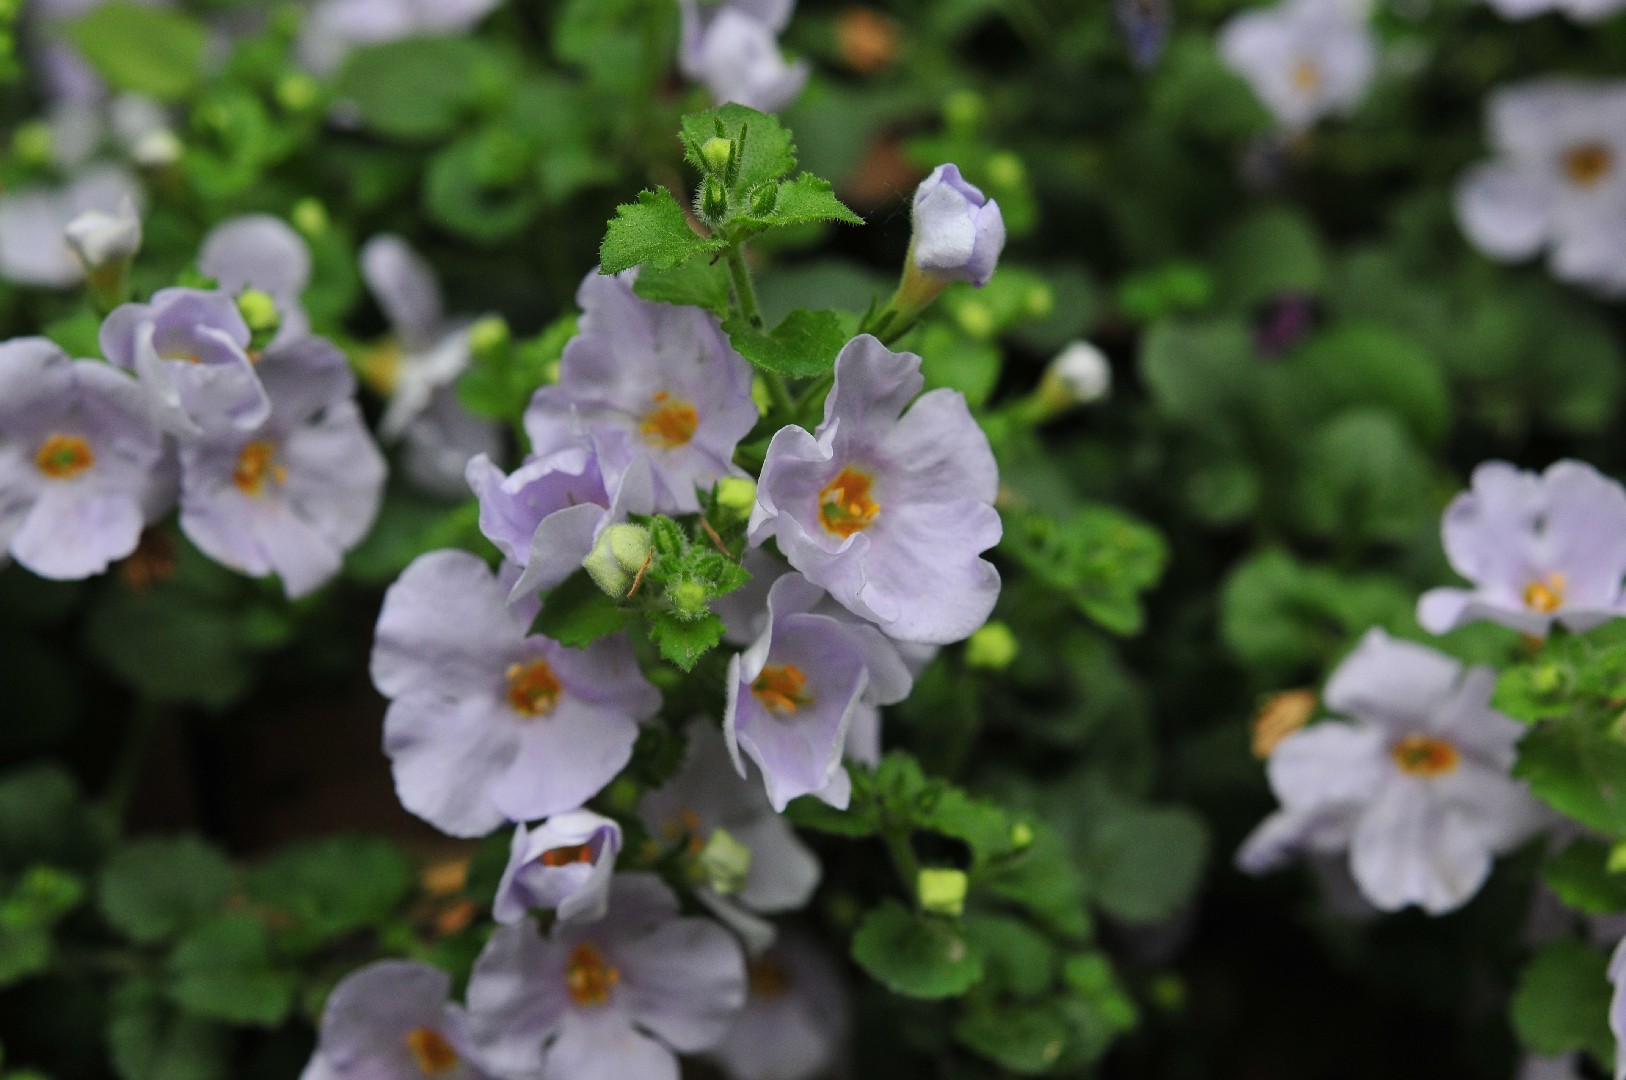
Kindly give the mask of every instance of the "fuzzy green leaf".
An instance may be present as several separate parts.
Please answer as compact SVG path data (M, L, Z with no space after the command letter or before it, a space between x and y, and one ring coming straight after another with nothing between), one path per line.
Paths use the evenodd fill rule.
M626 626L631 617L631 613L617 605L615 601L600 589L585 572L576 572L548 593L531 628L531 633L546 636L568 647L581 648Z
M836 356L852 337L836 312L799 309L792 312L777 326L770 331L755 327L740 317L729 318L723 325L735 349L753 364L765 370L789 377L815 377L830 372Z
M601 273L610 275L642 264L661 269L677 268L702 255L720 251L726 246L716 238L701 237L691 229L684 211L665 187L640 192L637 203L619 205L615 218L610 221L600 252Z
M669 611L650 614L648 622L651 638L658 646L664 658L686 672L691 670L701 657L720 642L725 629L722 620L712 612L696 619L685 619Z
M726 265L719 261L695 260L676 268L667 269L647 268L640 272L634 287L636 294L647 300L671 304L701 307L722 318L728 314L730 286Z
M200 76L207 31L196 19L173 9L151 7L123 0L98 6L69 25L68 35L81 54L117 89L139 93L163 101L175 101L195 90Z
M908 997L933 999L957 996L966 992L983 976L982 961L970 947L955 924L940 918L912 912L890 899L866 914L853 937L852 956L867 972L894 992Z

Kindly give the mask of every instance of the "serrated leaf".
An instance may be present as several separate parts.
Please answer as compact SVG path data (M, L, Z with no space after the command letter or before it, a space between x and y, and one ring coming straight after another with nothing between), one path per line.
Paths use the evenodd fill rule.
M1061 936L1082 940L1092 932L1092 925L1086 907L1084 880L1074 858L1053 828L1042 822L1032 822L1029 826L1033 835L1031 842L1019 852L990 867L979 883L990 891L1022 906Z
M771 330L762 329L737 316L722 323L734 348L751 363L765 370L789 377L817 377L832 370L836 356L851 337L837 312L800 309L790 313L779 325Z
M648 622L651 638L658 646L664 658L686 672L691 670L701 657L720 642L725 629L722 620L712 612L698 619L684 619L670 612L658 612L650 615Z
M634 286L635 293L646 300L684 306L695 306L709 311L721 318L726 317L729 309L730 283L726 265L719 261L694 260L682 266L669 269L647 267L640 272Z
M621 607L597 586L585 572L579 571L568 578L545 596L540 610L530 629L531 633L546 636L568 647L582 648L625 627L631 618L631 613Z
M191 1015L239 1024L273 1026L284 1020L293 1004L298 978L291 972L278 970L273 966L269 938L265 927L247 914L226 914L199 927L182 938L165 965L171 981L167 994Z
M743 194L766 182L777 181L796 167L797 157L791 134L773 117L736 103L731 103L703 112L685 115L681 120L682 138L688 160L698 170L704 171L704 163L698 156L698 147L717 134L720 123L724 137L743 142L738 172L730 194Z
M828 221L835 221L850 224L863 224L863 219L838 199L828 181L808 173L804 173L791 180L781 182L774 190L775 195L773 208L768 214L758 214L748 210L736 215L734 219L761 227L802 225Z
M117 89L134 92L163 101L175 101L192 91L198 83L207 33L201 22L179 11L117 0L98 6L69 25L68 36L87 61Z
M1585 715L1541 723L1523 737L1512 775L1527 782L1533 793L1555 809L1586 826L1619 838L1626 838L1626 743L1608 730L1606 718Z
M1606 974L1607 961L1603 954L1578 941L1566 940L1547 946L1531 960L1522 973L1509 1010L1513 1026L1522 1044L1529 1050L1543 1055L1558 1055L1583 1050L1608 1063L1615 1047L1608 1021L1612 988Z
M1042 581L1069 596L1080 611L1115 633L1126 634L1137 632L1144 619L1140 595L1160 577L1167 559L1167 548L1160 534L1128 515L1104 506L1085 506L1061 518L1030 508L1004 508L1005 533L1000 550L1011 556Z
M135 841L118 850L110 859L100 881L99 903L109 922L137 942L155 942L181 933L222 909L231 886L231 866L219 851L192 836Z
M637 203L619 205L615 218L610 221L600 251L600 272L606 274L616 273L636 266L647 265L660 269L671 269L684 265L694 258L722 250L725 245L720 239L700 236L691 229L684 211L665 187L640 192Z
M852 957L873 977L898 994L913 998L935 999L962 995L980 980L983 973L981 960L965 941L956 925L941 918L913 913L892 899L865 914L852 939Z
M785 818L796 827L853 838L872 836L880 829L880 820L872 805L854 800L846 810L839 810L811 795L792 800L786 807Z

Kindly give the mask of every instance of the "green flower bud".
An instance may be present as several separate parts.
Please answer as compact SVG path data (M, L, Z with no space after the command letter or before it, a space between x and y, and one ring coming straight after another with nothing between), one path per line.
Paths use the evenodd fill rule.
M1002 671L1009 667L1019 653L1018 641L1009 626L1002 622L995 621L985 625L973 633L966 643L965 660L968 667L981 670Z
M922 868L917 876L917 892L922 909L931 913L958 917L963 913L968 887L968 876L961 870L949 868Z
M23 163L36 166L48 163L52 157L54 140L49 127L42 121L35 120L19 125L12 136L12 150Z
M1017 822L1011 826L1010 836L1011 844L1018 851L1024 850L1033 843L1035 837L1031 826L1024 822Z
M1626 842L1616 843L1607 857L1606 868L1609 873L1614 874L1626 872Z
M325 233L329 226L329 217L323 204L315 198L307 197L297 201L291 212L291 219L295 227L308 238L314 239Z
M705 141L700 148L700 155L710 173L722 175L726 171L733 153L733 142L726 137L714 136Z
M705 845L696 857L695 866L701 880L719 894L726 896L738 891L744 886L752 863L752 852L721 827L712 832Z
M702 184L697 201L697 211L700 217L709 224L721 223L727 216L729 209L729 201L726 187L723 182L714 176L708 176Z
M769 182L759 186L752 194L750 198L750 212L753 217L766 217L772 214L777 206L778 188L776 183Z
M980 126L984 118L986 111L984 99L978 92L968 89L963 89L950 94L943 102L943 113L946 126L953 130L966 131L974 130Z
M723 477L716 484L715 506L736 518L746 518L755 506L757 485L754 479L747 477Z
M703 582L692 579L681 579L668 585L666 595L676 614L689 619L699 618L709 612L709 601L711 597L711 591Z
M300 113L309 110L318 100L319 88L315 81L302 73L287 73L278 81L275 92L278 103L285 110L292 113Z
M510 343L510 330L505 318L492 314L478 320L469 328L469 344L471 352L480 359L491 359L497 357Z
M986 340L992 337L996 330L996 322L993 311L987 304L979 300L970 300L960 306L956 313L956 318L962 330L969 336L978 340Z
M280 324L280 316L274 299L263 291L251 288L243 291L237 298L237 307L249 329L257 337L263 335L269 337L274 333Z
M1026 176L1025 164L1015 155L1008 152L1001 152L990 157L987 163L987 174L991 187L1008 189L1020 186L1025 182Z
M652 549L650 534L643 527L630 524L608 526L600 535L582 564L596 584L607 594L616 599L625 598L638 573L649 559Z
M1023 300L1023 311L1029 318L1042 319L1047 317L1054 311L1055 301L1054 293L1049 284L1041 282L1036 284L1029 289Z

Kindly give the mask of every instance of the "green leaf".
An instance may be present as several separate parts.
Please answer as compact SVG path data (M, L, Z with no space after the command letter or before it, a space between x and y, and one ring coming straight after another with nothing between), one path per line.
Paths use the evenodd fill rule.
M292 920L296 928L317 938L328 939L379 924L391 917L413 892L413 868L395 845L381 838L362 836L336 836L285 848L251 871L245 887L250 899Z
M983 405L996 387L1003 367L1003 355L998 347L990 343L971 340L942 323L932 321L924 327L917 351L923 358L922 372L927 390L943 387L959 391L973 408Z
M892 899L865 914L853 937L852 956L873 977L898 994L913 998L934 999L962 995L982 977L982 961L966 942L955 924L937 917L913 913Z
M1349 541L1400 541L1419 533L1438 517L1433 500L1432 464L1391 414L1373 409L1359 409L1340 416L1315 431L1303 453L1298 480L1300 523L1309 534Z
M476 132L445 147L431 158L424 184L424 205L431 219L464 236L486 245L516 237L534 218L540 209L540 202L528 176L531 152L501 128Z
M113 995L108 1037L113 1065L122 1080L225 1080L231 1041L227 1028L183 1013L163 1000L154 984L144 979L135 979L122 984Z
M786 806L785 818L796 827L853 838L873 836L880 828L880 820L872 805L852 803L847 810L839 810L810 794L793 800ZM860 770L849 769L856 783Z
M1068 1046L1069 1028L1052 1007L1010 1006L972 1008L962 1015L955 1024L955 1036L961 1043L1011 1072L1026 1075L1046 1074L1058 1061Z
M1626 838L1626 742L1610 728L1612 717L1583 715L1538 724L1521 741L1513 775L1529 784L1532 792L1552 807L1582 824L1618 838Z
M1364 406L1382 409L1402 424L1416 441L1434 446L1447 434L1452 414L1450 391L1440 361L1412 336L1367 323L1347 323L1312 338L1284 362L1284 370L1305 402L1303 409L1329 416L1346 408Z
M1573 842L1557 855L1550 858L1543 870L1544 880L1559 898L1572 907L1592 915L1604 915L1626 910L1626 872L1612 872L1608 865L1612 845L1584 836Z
M1320 290L1326 275L1325 256L1311 219L1300 211L1283 207L1267 207L1238 220L1225 232L1216 245L1211 264L1214 279L1221 284L1224 300L1234 308L1246 309L1286 293L1315 293Z
M1023 907L1064 938L1078 940L1088 937L1093 928L1086 907L1085 884L1076 860L1053 828L1043 822L1027 823L1033 838L1020 852L989 867L976 884Z
M12 771L0 776L0 866L25 866L41 862L78 867L90 866L109 837L109 821L91 811L72 776L59 766L42 764Z
M683 210L665 187L640 192L637 203L623 204L617 208L616 217L610 221L600 251L600 273L609 274L646 264L659 269L677 268L702 255L722 251L726 245L720 239L703 237L693 231Z
M14 928L0 925L0 990L24 981L49 969L54 953L52 936L48 930L35 927Z
M967 941L982 959L985 973L983 987L1021 998L1036 998L1050 990L1054 982L1056 963L1055 949L1047 938L1022 920L1002 915L979 914L968 916L963 923Z
M364 124L381 135L410 142L435 141L453 133L486 88L504 79L503 65L488 45L473 36L411 37L351 50L338 76L335 88L338 96L354 103Z
M117 89L139 93L163 101L176 101L194 90L199 81L207 30L195 19L174 9L151 7L123 0L116 0L98 7L69 24L68 35L81 54Z
M166 969L171 979L168 995L191 1015L238 1024L273 1026L281 1022L292 1008L297 982L295 974L273 968L269 938L263 925L247 914L226 914L199 927L182 938L167 960Z
M582 648L603 637L621 630L631 620L631 612L622 608L596 585L584 571L577 571L545 596L540 610L530 629L531 633L544 635L568 647Z
M762 227L804 225L827 221L836 221L848 224L863 224L863 219L843 204L835 195L829 182L807 172L794 179L782 182L775 187L773 209L768 214L758 214L747 205L746 209L732 218Z
M742 144L738 173L730 190L731 195L743 195L768 182L777 181L796 167L797 157L791 134L773 117L735 103L730 103L716 108L684 116L681 121L682 139L689 162L698 170L704 171L704 163L699 154L699 146L719 134Z
M1124 513L1104 506L1085 506L1064 517L1055 517L1034 509L1010 507L1002 511L1006 529L1000 549L1049 586L1067 595L1081 612L1115 633L1136 633L1144 621L1140 595L1160 577L1167 560L1167 548L1160 534Z
M192 927L223 907L231 886L231 868L223 855L198 839L186 836L171 838L142 840L127 844L111 857L100 881L99 904L108 921L137 942L153 942L172 937Z
M1522 1044L1533 1053L1554 1056L1584 1049L1603 1063L1611 1060L1615 1042L1607 1024L1612 988L1606 974L1606 957L1579 941L1565 940L1548 946L1535 956L1525 968L1511 1003L1511 1021Z
M730 283L726 265L719 261L703 261L695 260L677 268L665 269L647 267L640 271L634 286L635 294L647 300L671 304L701 307L724 319L729 311Z
M701 657L720 642L725 629L722 619L711 612L698 619L687 619L670 612L654 612L647 618L651 638L657 645L664 658L686 672L691 670Z
M763 330L736 316L722 323L734 348L751 363L765 370L789 377L817 377L832 370L836 356L852 337L837 312L799 309L792 312L777 326L770 331Z
M1129 923L1155 923L1167 920L1192 900L1200 881L1208 850L1208 834L1200 817L1185 809L1170 807L1115 806L1096 820L1090 837L1089 854L1097 900L1106 912Z
M1140 374L1160 412L1195 428L1230 429L1244 425L1257 413L1264 370L1255 357L1247 326L1239 320L1203 323L1162 322L1152 327L1145 339L1139 360Z

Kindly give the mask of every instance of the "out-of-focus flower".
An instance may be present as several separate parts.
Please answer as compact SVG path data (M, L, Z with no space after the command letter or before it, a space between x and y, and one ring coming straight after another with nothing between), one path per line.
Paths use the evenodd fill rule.
M765 955L751 959L747 965L748 991L746 1003L722 1045L708 1054L734 1080L810 1080L828 1074L837 1062L847 1037L850 1022L848 993L837 967L813 941L797 935L786 935Z
M1523 20L1548 12L1560 12L1579 22L1588 23L1598 22L1621 10L1626 4L1623 0L1486 0L1498 13L1508 19Z
M1172 21L1170 0L1116 0L1115 9L1119 25L1128 46L1130 55L1136 67L1142 71L1150 70L1161 56L1166 45Z
M680 0L682 24L678 64L684 75L705 85L718 104L734 102L765 112L774 112L788 105L801 91L811 70L806 61L786 63L776 37L786 27L794 7L794 0L724 0L720 2Z
M859 73L870 74L886 69L897 59L902 38L902 28L893 18L873 8L854 6L846 9L838 16L836 27L837 49L846 64Z
M1217 47L1226 64L1248 81L1258 98L1288 132L1302 132L1327 116L1350 114L1364 101L1377 67L1378 47L1364 15L1340 0L1283 0L1272 8L1249 10L1234 16L1221 31Z
M314 73L333 72L352 48L423 35L462 33L470 30L503 0L317 0L305 20L296 49L302 63Z
M986 620L1000 592L998 571L978 555L999 541L1002 523L992 505L998 484L997 467L987 440L958 392L941 388L917 397L924 384L918 355L892 352L869 334L849 342L836 360L834 386L826 401L824 420L813 434L792 425L776 433L767 452L748 533L754 545L773 537L790 564L855 614L873 622L894 639L940 645L965 638Z
M55 344L43 338L24 338L0 343L0 552L8 551L21 565L46 578L75 579L93 576L135 550L147 520L163 444L161 434L151 424L142 390L130 376L97 361L71 360Z
M301 1080L449 1080L497 1080L494 1074L483 1068L470 1036L468 1016L462 1008L448 1001L452 977L440 969L414 961L382 960L355 971L336 986L324 1007L317 1049Z
M1585 463L1567 460L1556 463L1540 474L1522 471L1505 462L1487 462L1474 469L1471 489L1458 495L1447 508L1442 525L1443 544L1452 567L1475 586L1470 590L1446 587L1429 590L1418 602L1417 621L1432 633L1444 633L1467 622L1487 619L1531 635L1545 636L1554 621L1580 632L1626 614L1622 588L1626 573L1626 490Z
M1467 171L1458 185L1455 198L1458 221L1472 243L1489 257L1505 261L1523 260L1547 250L1551 272L1560 280L1588 286L1607 296L1626 294L1626 82L1548 78L1499 89L1491 95L1487 107L1490 141L1498 156Z
M558 384L538 389L525 415L525 428L538 458L580 443L585 432L600 445L599 464L606 486L614 489L636 457L647 457L653 473L653 506L627 506L630 512L694 513L700 510L697 489L708 490L720 476L743 475L732 459L737 444L755 424L759 413L750 396L751 367L730 345L714 316L699 308L646 301L633 293L633 272L607 277L591 272L576 295L583 312L577 333L563 351ZM609 433L625 438L603 439Z
M537 908L554 910L560 922L592 921L604 915L611 878L622 841L622 830L616 822L584 809L554 815L531 830L522 824L516 827L508 862L493 902L493 915L498 922L510 925L522 922L527 912Z
M966 281L979 287L991 280L1007 234L998 202L986 198L980 189L966 181L955 164L941 164L918 185L912 202L913 230L909 257L912 264L929 276L940 279Z
M85 273L66 236L67 226L85 212L95 210L114 216L127 201L139 211L145 200L135 179L120 166L102 165L85 169L65 187L58 189L35 187L0 194L0 277L22 285L68 288L82 282Z
M1111 393L1112 369L1106 355L1090 342L1079 340L1068 344L1048 365L1037 390L1037 400L1043 412L1048 415L1058 414L1076 406L1104 400Z
M379 619L372 661L373 682L391 702L385 721L385 744L402 804L449 835L481 836L506 820L533 820L579 808L609 782L629 760L640 723L660 709L660 694L643 678L625 637L602 638L584 649L568 649L547 638L527 634L536 603L508 606L507 589L476 555L449 549L419 556L389 589Z
M64 231L65 239L91 277L115 267L126 267L140 249L142 238L141 220L132 201L128 199L112 212L95 209L85 211L69 222Z
M555 925L544 938L532 922L496 929L474 967L467 992L473 1029L487 1060L500 1075L536 1077L540 1080L674 1080L680 1075L675 1054L708 1051L725 1037L746 996L742 952L727 932L710 920L681 917L676 896L653 874L626 874L613 879L606 917L591 924Z
M1626 940L1623 940L1616 948L1611 958L1608 970L1608 976L1614 986L1609 1015L1609 1025L1617 1043L1615 1073L1615 1080L1626 1080Z
M273 215L257 214L231 218L212 229L201 245L197 261L200 272L215 279L217 287L233 297L250 288L266 293L275 302L279 324L272 345L284 343L309 334L309 321L300 299L311 278L312 262L307 244L289 225Z
M322 338L308 337L267 352L259 367L272 404L265 422L252 430L225 429L181 441L180 452L182 479L180 524L194 545L217 561L254 577L277 573L290 598L307 595L339 573L343 555L364 538L378 512L386 473L384 460L368 433L361 412L350 397L354 384L341 353Z
M1414 903L1433 915L1454 910L1473 896L1489 874L1494 856L1510 850L1531 836L1544 819L1525 787L1508 775L1523 726L1488 707L1497 673L1487 666L1467 670L1445 654L1373 630L1331 676L1323 696L1328 707L1352 720L1321 722L1287 735L1274 749L1267 764L1271 786L1283 806L1251 834L1237 857L1242 869L1256 873L1274 868L1297 853L1326 854L1348 850L1353 877L1367 900L1383 911L1393 911Z

